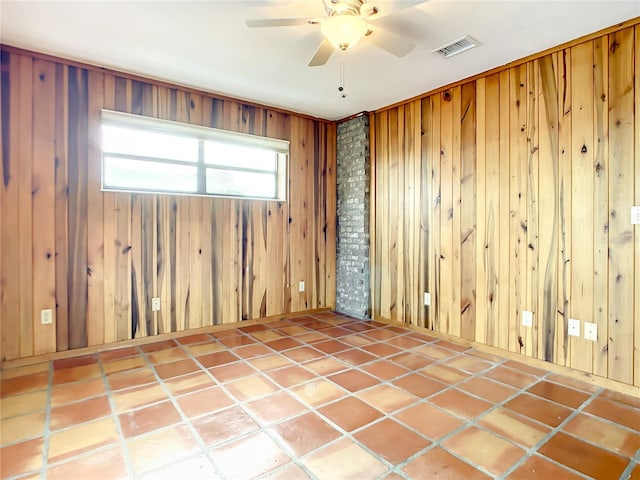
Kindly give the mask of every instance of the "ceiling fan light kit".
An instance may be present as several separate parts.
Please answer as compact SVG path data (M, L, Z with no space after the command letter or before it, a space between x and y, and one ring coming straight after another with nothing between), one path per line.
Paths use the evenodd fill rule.
M362 37L364 37L368 30L367 22L361 17L348 14L333 15L323 21L321 25L321 31L331 44L337 48L344 51L356 45Z

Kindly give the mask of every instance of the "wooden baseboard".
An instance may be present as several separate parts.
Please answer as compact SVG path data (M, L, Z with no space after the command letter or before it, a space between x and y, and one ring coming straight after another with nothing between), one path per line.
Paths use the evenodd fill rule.
M535 358L530 357L488 345L420 327L392 321L382 317L375 317L375 321L386 324L405 327L420 333L422 333L461 345L473 348L480 351L523 363L555 373L569 377L597 386L640 398L640 387L627 384L603 377L591 374Z
M273 322L280 320L321 313L330 312L331 308L316 309L270 316L254 319L208 326L176 332L167 333L99 345L90 346L82 348L51 353L35 356L5 361L0 365L0 369L20 367L48 361L86 355L90 355L102 352L121 348L148 344L170 339L174 339L201 333L207 333L221 331L258 324Z

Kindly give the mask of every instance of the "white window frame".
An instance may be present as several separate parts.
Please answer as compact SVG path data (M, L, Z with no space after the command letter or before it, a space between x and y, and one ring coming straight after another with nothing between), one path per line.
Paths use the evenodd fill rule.
M129 155L105 151L101 140L101 191L126 192L216 197L264 200L286 202L288 195L288 170L290 146L289 141L172 121L108 110L101 110L101 125L111 125L119 127L130 128L187 137L199 141L199 152L197 161L191 162L151 156ZM208 170L225 170L239 172L253 172L267 174L272 172L229 166L221 166L204 162L204 143L207 141L221 142L242 147L251 147L274 151L276 158L276 169L275 173L276 193L274 197L258 196L251 192L232 195L206 191L206 175ZM166 189L153 189L117 186L105 184L105 157L120 158L132 158L150 163L192 166L197 167L197 190L193 192L173 191L168 184Z

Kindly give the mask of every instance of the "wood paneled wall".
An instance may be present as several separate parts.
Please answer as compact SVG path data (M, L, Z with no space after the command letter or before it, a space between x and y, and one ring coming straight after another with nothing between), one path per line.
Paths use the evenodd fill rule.
M2 54L1 127L2 135L0 295L1 359L11 359L214 324L335 306L335 188L336 125L256 106L90 68L84 68L3 47ZM290 140L289 199L286 203L198 197L101 192L100 112L102 108ZM40 325L40 309L54 308L53 325ZM161 311L151 312L151 297L161 298ZM305 280L306 292L298 293L298 281Z
M374 315L422 326L630 384L640 385L640 227L630 225L630 205L640 205L640 26L633 26L608 34L374 114L372 124L373 147L372 288ZM597 343L566 335L569 317L598 324ZM521 327L521 311L534 311L533 328ZM423 292L431 292L431 306L423 307Z

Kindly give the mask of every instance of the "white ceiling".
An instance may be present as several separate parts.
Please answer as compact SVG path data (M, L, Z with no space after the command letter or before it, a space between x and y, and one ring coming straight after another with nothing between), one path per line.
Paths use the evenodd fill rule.
M404 58L398 58L372 45L367 37L345 54L335 52L324 67L307 67L308 62L323 38L318 26L306 25L290 27L249 29L244 19L288 17L320 17L324 15L322 0L204 1L28 1L0 0L0 42L6 44L68 58L332 120L392 104L640 15L640 0L532 0L489 1L485 0L432 0L420 3L400 0L367 0L378 6L383 16L372 23L413 41L418 46ZM481 46L445 61L429 51L468 33L481 42ZM342 59L344 63L346 99L338 93Z

